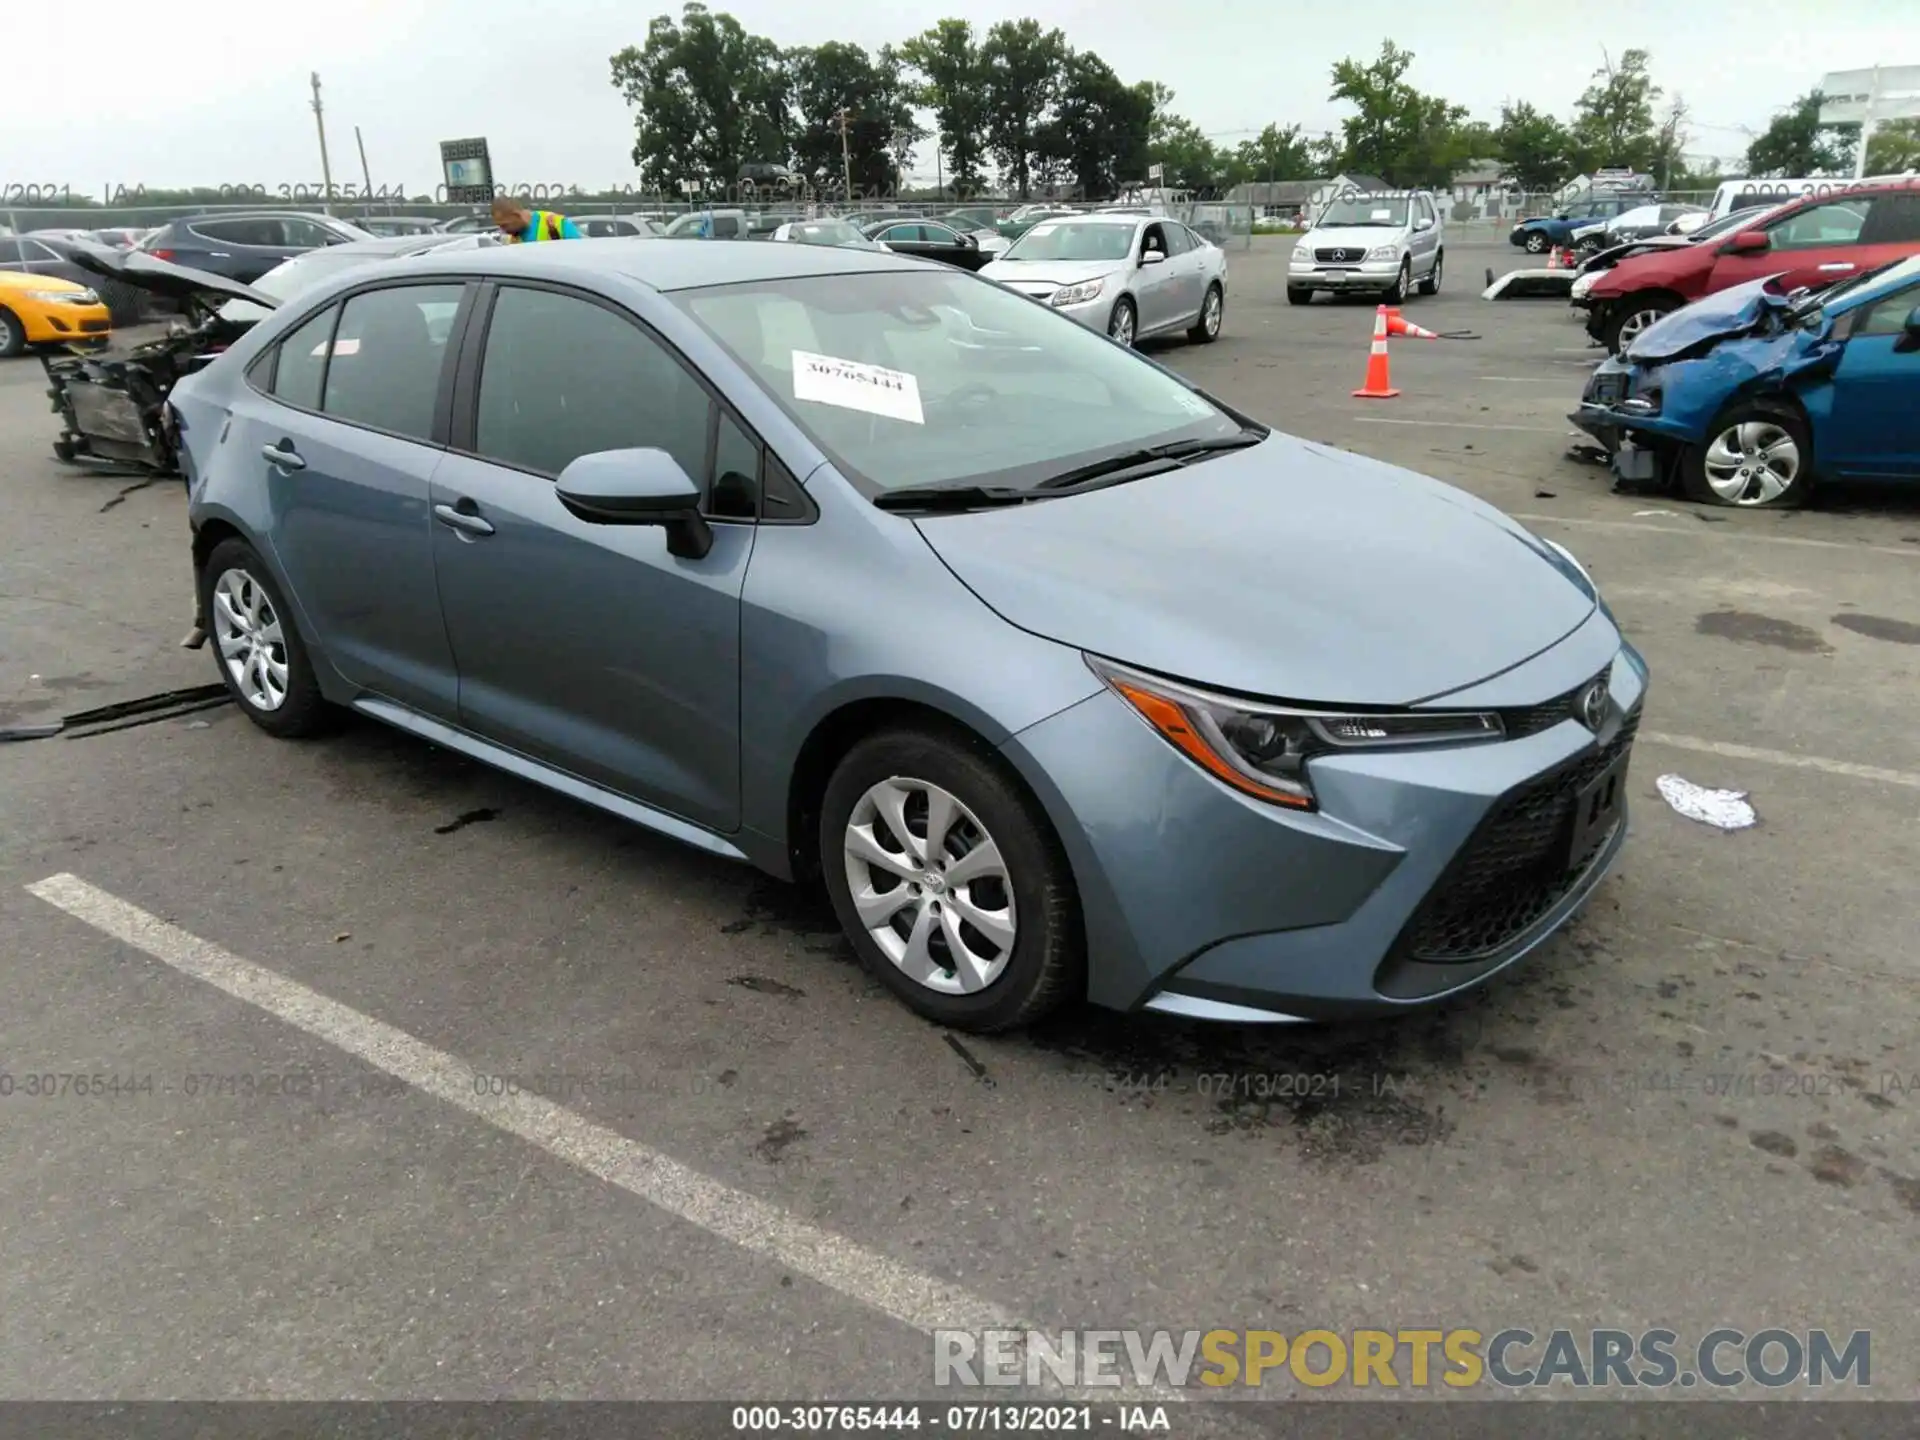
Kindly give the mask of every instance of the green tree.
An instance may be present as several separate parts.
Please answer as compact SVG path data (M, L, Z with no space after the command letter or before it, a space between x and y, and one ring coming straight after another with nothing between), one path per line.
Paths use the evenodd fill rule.
M1112 197L1123 184L1143 179L1148 164L1154 108L1153 91L1147 86L1126 86L1103 60L1091 52L1074 52L1066 56L1053 120L1043 131L1041 152L1049 180L1071 180L1087 200Z
M945 19L922 34L904 42L898 54L920 77L918 99L934 112L938 126L937 142L947 162L947 182L961 195L983 188L988 126L980 49L969 21L962 19Z
M750 161L784 163L790 160L789 80L780 50L769 38L747 32L734 17L689 0L678 22L668 15L654 17L643 46L625 48L611 59L612 81L635 110L637 136L632 154L647 183L667 192L677 190L685 177L727 187L736 180L741 166Z
M1195 123L1171 110L1174 93L1159 82L1149 82L1153 108L1149 131L1148 163L1162 166L1162 183L1169 188L1204 190L1215 188L1225 179L1226 160Z
M1493 129L1493 153L1501 162L1505 177L1529 192L1550 192L1570 176L1574 143L1565 126L1556 117L1538 111L1531 103L1523 101L1501 107L1499 124Z
M1896 174L1912 169L1920 169L1920 119L1904 119L1877 123L1868 143L1866 174Z
M1237 146L1233 158L1233 181L1275 182L1313 178L1315 170L1309 142L1303 137L1299 127L1269 123L1256 138L1243 141Z
M986 113L986 140L1005 182L1021 201L1030 197L1031 167L1039 134L1046 125L1062 83L1064 66L1070 49L1059 29L1043 31L1036 20L1025 19L996 23L987 33L980 47L982 95Z
M1468 113L1463 107L1419 91L1404 78L1415 56L1387 40L1376 60L1367 66L1349 58L1333 66L1334 87L1329 98L1349 102L1358 113L1343 120L1339 169L1372 174L1397 185L1446 185L1455 169L1470 157L1463 153L1473 142L1460 132Z
M1843 172L1850 169L1854 147L1841 127L1821 127L1818 117L1824 98L1817 89L1801 97L1771 121L1766 131L1749 145L1745 159L1746 174L1755 177L1804 177Z
M877 61L858 45L832 40L822 45L790 51L786 59L798 121L794 134L795 166L810 183L834 191L843 185L843 171L850 171L855 192L889 191L897 187L903 151L909 152L920 132L894 56L885 51ZM844 159L839 117L843 110L849 115Z
M1656 130L1654 104L1663 92L1651 79L1649 51L1628 48L1616 68L1609 56L1593 76L1593 82L1578 100L1572 128L1578 165L1587 172L1604 167L1629 167L1649 171L1659 159L1659 138Z

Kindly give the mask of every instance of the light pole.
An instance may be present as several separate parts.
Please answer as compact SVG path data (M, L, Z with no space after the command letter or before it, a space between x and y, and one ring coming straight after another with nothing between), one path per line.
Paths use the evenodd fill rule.
M312 72L310 78L312 94L312 108L315 113L323 175L324 200L323 211L331 216L332 185L321 96L321 82L317 72Z
M843 181L849 207L853 202L851 179L849 128L850 110L844 106L837 114L843 155Z

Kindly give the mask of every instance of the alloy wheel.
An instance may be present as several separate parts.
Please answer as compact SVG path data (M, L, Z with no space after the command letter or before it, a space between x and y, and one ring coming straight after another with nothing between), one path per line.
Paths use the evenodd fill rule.
M1802 457L1797 443L1786 429L1769 421L1751 420L1727 427L1708 446L1703 459L1704 476L1714 493L1729 504L1754 507L1772 502L1791 489L1799 477Z
M1526 237L1525 248L1529 253L1543 253L1548 247L1547 237L1542 233L1538 232L1532 232Z
M212 591L213 629L221 660L235 688L251 708L269 712L277 710L286 702L289 682L288 653L281 620L263 586L244 570L231 568L220 575Z
M900 972L928 990L947 995L975 994L992 985L1005 972L1017 935L1012 882L1000 848L973 811L950 792L929 782L896 775L869 788L853 808L843 837L844 860L852 902L872 941Z
M1217 337L1221 329L1223 307L1221 295L1217 289L1210 289L1203 306L1202 323L1206 333L1211 338Z
M1135 320L1132 308L1123 304L1117 306L1110 321L1109 336L1124 346L1130 347L1134 344L1135 328Z
M1668 312L1658 308L1645 308L1631 313L1623 320L1619 330L1619 350L1623 355L1638 336L1665 317Z

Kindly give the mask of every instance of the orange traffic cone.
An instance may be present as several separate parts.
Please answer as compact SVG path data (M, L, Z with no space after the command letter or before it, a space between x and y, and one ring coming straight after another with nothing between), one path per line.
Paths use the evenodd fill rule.
M1388 309L1388 335L1435 340L1440 338L1438 334L1403 319L1401 313L1396 309Z
M1351 393L1358 398L1391 398L1399 395L1399 391L1391 387L1388 352L1389 308L1383 305L1378 307L1363 387Z

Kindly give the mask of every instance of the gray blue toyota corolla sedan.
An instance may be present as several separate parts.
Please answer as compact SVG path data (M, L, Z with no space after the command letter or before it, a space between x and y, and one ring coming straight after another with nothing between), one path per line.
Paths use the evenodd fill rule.
M351 709L777 877L822 881L863 962L910 1006L941 1023L980 1031L1019 1026L1065 1000L1231 1021L1320 1019L1398 1011L1461 991L1519 959L1567 920L1612 866L1626 837L1626 767L1648 677L1578 561L1472 497L1427 478L1271 431L1141 356L989 280L897 255L815 247L607 240L422 257L347 274L289 303L171 396L188 474L200 627L238 704L267 733L295 737Z

